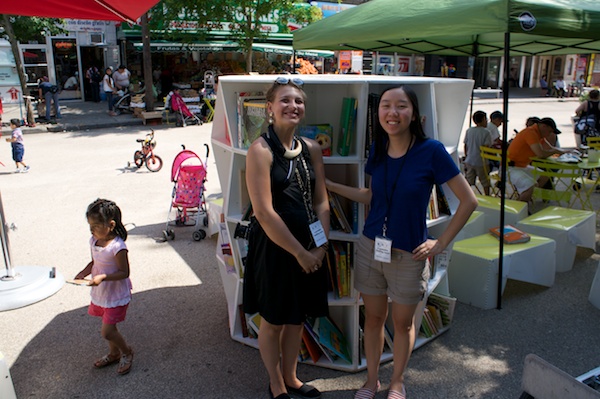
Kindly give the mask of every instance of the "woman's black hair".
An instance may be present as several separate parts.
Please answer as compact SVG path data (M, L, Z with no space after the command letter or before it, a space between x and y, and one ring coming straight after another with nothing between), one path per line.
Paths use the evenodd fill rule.
M395 89L402 89L407 96L413 108L413 119L410 124L409 128L411 133L415 138L417 140L426 140L427 136L424 131L422 126L417 97L416 92L409 86L401 85L386 88L381 94L379 98L381 98L387 91ZM387 153L387 148L389 139L387 133L379 121L379 115L375 119L375 127L373 143L374 153L374 160L376 163L384 160ZM379 103L376 108L379 109Z
M105 199L101 199L99 198L89 205L86 212L86 218L92 218L103 224L109 224L111 220L115 222L114 233L125 241L127 238L127 232L121 220L121 211L115 202Z

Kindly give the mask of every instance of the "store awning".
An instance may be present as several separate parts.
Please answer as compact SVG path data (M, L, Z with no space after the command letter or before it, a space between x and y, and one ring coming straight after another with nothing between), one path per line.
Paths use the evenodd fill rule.
M239 44L235 42L201 42L187 43L161 42L153 41L150 45L151 52L181 52L194 51L211 52L234 51L241 51ZM134 43L134 47L136 51L142 51L143 47L143 43Z
M291 56L293 53L293 47L289 46L280 45L264 43L253 43L252 47L254 51L287 55ZM302 57L320 57L329 58L335 55L333 51L321 50L296 50L296 55Z
M152 41L150 45L151 52L179 52L194 51L211 52L234 51L244 51L238 43L230 41L214 41L187 43ZM291 46L265 43L253 43L253 51L267 53L281 54L291 56L294 50ZM296 50L296 55L302 57L322 57L329 58L334 56L334 52L325 50ZM136 51L142 51L143 47L142 43L137 42L133 44Z

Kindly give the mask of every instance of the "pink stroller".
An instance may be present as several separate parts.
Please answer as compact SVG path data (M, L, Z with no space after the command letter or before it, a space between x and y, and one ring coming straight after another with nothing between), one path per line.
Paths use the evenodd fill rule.
M166 228L163 232L165 241L174 240L175 236L174 231L169 227L174 225L179 226L196 226L192 236L195 241L199 241L206 237L206 232L200 228L200 222L205 228L208 224L208 220L204 194L204 185L207 173L206 164L209 153L209 147L205 143L206 151L206 158L204 162L193 152L184 148L181 152L177 154L172 165L171 180L174 184L172 195L172 199L167 218ZM176 210L176 215L175 220L171 219L171 213L174 207Z
M185 102L178 89L174 89L170 94L170 106L171 110L175 113L176 117L176 126L180 126L184 127L190 124L197 124L201 126L202 122L199 117L198 117L190 111Z

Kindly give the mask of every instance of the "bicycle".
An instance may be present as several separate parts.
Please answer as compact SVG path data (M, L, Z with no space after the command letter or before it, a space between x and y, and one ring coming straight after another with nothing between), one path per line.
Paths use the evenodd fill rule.
M136 139L136 142L141 143L141 150L136 150L134 154L134 163L137 168L141 168L144 163L150 172L157 172L161 169L163 165L163 161L159 156L154 154L154 149L156 145L156 140L154 140L154 130L151 130L151 133L146 135L145 139ZM130 166L130 162L128 162L128 166Z

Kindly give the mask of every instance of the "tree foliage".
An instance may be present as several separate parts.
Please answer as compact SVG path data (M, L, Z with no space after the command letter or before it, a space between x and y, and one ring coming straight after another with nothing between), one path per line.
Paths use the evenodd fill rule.
M22 43L34 42L45 43L45 36L49 35L56 35L65 32L60 26L63 21L62 19L34 17L16 16L9 16L8 20L12 26L15 37L15 39ZM6 33L6 24L4 19L0 19L0 25Z
M315 6L311 6L299 0L213 0L209 2L202 0L163 0L151 10L150 29L161 31L164 38L175 39L184 42L194 40L203 40L208 35L216 31L225 32L231 40L239 42L244 50L246 57L246 68L248 72L252 71L252 44L257 39L265 40L268 36L267 21L279 21L289 33L288 23L293 22L299 24L310 23L322 18L321 10ZM196 34L188 34L194 30Z

